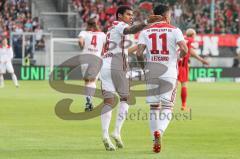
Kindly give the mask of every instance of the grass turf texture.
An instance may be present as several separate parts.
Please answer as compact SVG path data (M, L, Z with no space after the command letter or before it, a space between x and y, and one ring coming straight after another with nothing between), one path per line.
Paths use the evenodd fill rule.
M156 154L152 153L152 143L149 130L149 122L146 120L132 120L128 119L123 127L122 136L126 148L112 152L106 152L101 141L101 132L100 117L86 121L65 121L60 119L55 115L54 108L57 101L67 97L75 99L71 109L74 112L82 111L84 106L84 98L76 95L64 94L55 91L50 88L47 82L22 81L19 89L15 88L10 81L6 81L6 87L0 90L0 159L101 159L106 159L111 158L118 159L123 158L128 159L134 159L138 158L145 159L204 159L237 159L240 155L239 146L240 148L240 112L239 103L240 85L233 83L213 83L209 84L193 83L189 83L189 98L188 102L192 109L192 120L173 120L167 130L164 137L164 146L161 154ZM131 114L136 113L140 108L143 114L149 112L148 107L145 103L145 98L137 98L137 103L129 109ZM179 112L180 106L179 88L175 112ZM111 131L115 123L115 111L111 126ZM94 102L99 103L100 99Z

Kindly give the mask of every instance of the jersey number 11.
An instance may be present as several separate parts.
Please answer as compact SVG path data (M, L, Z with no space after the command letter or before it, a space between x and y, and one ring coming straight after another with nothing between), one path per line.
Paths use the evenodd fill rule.
M150 50L151 52L151 54L158 54L160 53L164 55L168 55L169 54L169 50L167 48L167 34L165 33L160 35L159 37L162 41L162 50L158 50L157 47L157 39L158 41L157 36L157 34L155 33L152 34L151 35L150 33L149 38L152 39L152 50Z

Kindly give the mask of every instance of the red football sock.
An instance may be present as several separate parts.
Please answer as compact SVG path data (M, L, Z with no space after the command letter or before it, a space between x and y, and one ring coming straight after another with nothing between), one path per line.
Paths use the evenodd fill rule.
M181 91L181 95L182 105L184 107L186 107L187 93L187 87L182 87Z

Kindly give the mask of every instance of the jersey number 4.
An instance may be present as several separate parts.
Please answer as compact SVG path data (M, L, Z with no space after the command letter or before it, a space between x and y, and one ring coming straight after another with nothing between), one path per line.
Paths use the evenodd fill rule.
M97 36L95 35L92 36L91 45L93 45L95 48L97 45Z
M158 44L157 34L155 33L152 34L151 35L150 33L149 38L152 39L152 50L150 50L151 52L151 54L158 54L160 53L164 55L168 55L169 53L169 51L167 47L167 34L165 33L160 35L159 38L160 39L162 40L162 50L158 50L157 47L157 42Z

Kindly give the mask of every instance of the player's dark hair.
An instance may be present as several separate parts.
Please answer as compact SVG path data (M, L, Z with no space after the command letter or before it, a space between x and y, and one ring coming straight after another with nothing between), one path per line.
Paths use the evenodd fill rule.
M156 6L153 11L154 13L154 15L159 15L164 16L166 12L167 12L171 9L170 8L168 5L164 4L159 4L161 5Z
M130 6L124 5L120 5L122 6L119 6L116 12L116 18L118 21L118 14L122 14L122 15L128 10L133 10Z

